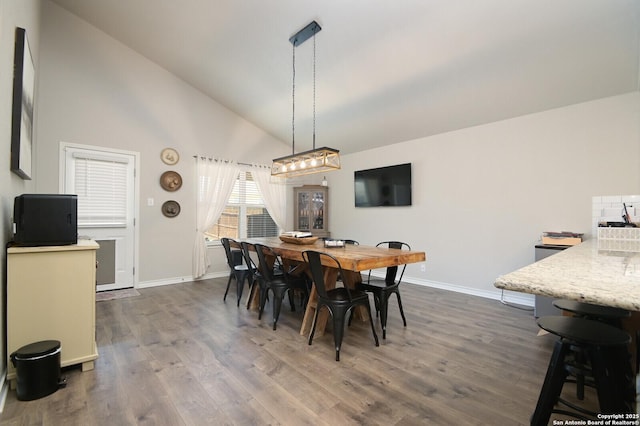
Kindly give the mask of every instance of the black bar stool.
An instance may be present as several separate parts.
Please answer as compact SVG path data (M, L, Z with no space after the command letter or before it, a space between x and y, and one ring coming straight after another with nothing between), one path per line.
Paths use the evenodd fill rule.
M560 398L563 386L569 374L575 375L580 374L592 380L597 392L600 413L607 414L633 413L633 403L635 398L633 380L627 352L630 336L625 332L610 325L588 319L565 316L549 316L538 319L538 324L540 328L560 337L556 342L536 407L531 419L531 425L547 425L552 413L558 413L586 420L591 418L595 419L596 414L566 402ZM575 411L554 408L560 402ZM581 358L573 356L577 353L586 358L586 363L576 362Z
M577 317L598 321L614 326L618 328L622 329L622 320L631 317L631 312L625 309L605 306L592 304L570 300L563 299L559 299L552 302L554 306L559 309L572 314ZM584 399L584 377L578 373L575 380L577 397L580 401ZM636 360L636 371L637 369L637 362ZM578 353L575 357L579 357Z

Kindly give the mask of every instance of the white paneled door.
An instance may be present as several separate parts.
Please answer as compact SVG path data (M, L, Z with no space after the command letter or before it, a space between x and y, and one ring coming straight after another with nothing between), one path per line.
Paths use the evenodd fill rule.
M135 267L135 225L136 175L137 153L110 150L96 147L61 144L61 172L64 177L61 182L63 193L78 195L78 237L86 237L96 240L100 245L97 254L96 289L100 291L134 287Z

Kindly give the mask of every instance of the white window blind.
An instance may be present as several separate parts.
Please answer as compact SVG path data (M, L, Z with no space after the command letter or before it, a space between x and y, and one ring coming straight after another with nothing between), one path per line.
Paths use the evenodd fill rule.
M256 183L249 171L242 171L234 184L232 193L227 203L227 207L216 224L209 229L207 233L214 240L224 236L232 238L242 238L269 237L278 235L278 228L264 206L264 201Z
M253 179L251 172L241 172L236 181L231 195L228 204L232 204L236 205L240 204L253 205L263 205L263 200L256 183Z
M127 164L126 160L107 158L91 157L74 154L74 167L75 191L78 196L78 226L85 226L118 227L127 225L127 207L126 202Z

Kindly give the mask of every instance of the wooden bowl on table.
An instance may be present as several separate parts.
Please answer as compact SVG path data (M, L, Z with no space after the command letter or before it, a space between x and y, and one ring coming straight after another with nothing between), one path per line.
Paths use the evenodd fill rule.
M317 241L319 237L315 237L315 236L299 238L280 235L279 237L281 241L285 242L286 243L291 243L301 245L309 245L313 244Z

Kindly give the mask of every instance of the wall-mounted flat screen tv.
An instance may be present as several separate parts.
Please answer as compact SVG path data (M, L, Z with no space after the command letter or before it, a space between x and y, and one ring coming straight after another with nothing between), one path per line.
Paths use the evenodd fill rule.
M401 206L410 206L412 203L412 192L411 163L402 164L378 168L356 171L354 173L355 201L355 207Z

